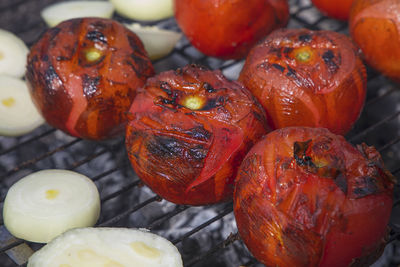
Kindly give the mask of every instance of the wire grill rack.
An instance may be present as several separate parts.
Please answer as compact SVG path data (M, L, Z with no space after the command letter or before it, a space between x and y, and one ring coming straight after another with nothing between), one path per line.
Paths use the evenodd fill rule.
M101 195L102 211L97 226L112 226L146 228L171 240L178 248L182 254L185 266L261 266L247 250L238 235L232 211L232 202L202 207L176 205L163 200L142 184L131 168L127 158L122 138L105 142L93 142L70 137L46 124L29 134L18 138L0 137L0 209L2 209L5 196L9 187L19 179L28 174L43 169L56 168L74 170L91 177L98 187ZM364 111L353 129L346 137L353 144L364 142L377 148L380 152L387 167L398 178L400 171L400 105L400 91L397 85L369 69L368 74L368 91ZM14 32L30 46L46 28L39 11L54 0L0 0L0 28ZM170 55L153 63L157 72L178 68L190 63L199 63L214 69L220 69L229 79L236 79L243 65L243 61L224 61L205 56L192 47L186 39L182 38ZM347 24L325 17L312 6L309 0L290 0L291 17L288 28L324 29L348 33ZM0 216L0 266L25 266L27 257L42 246L14 238L6 230ZM398 266L400 262L399 238L400 232L399 187L395 186L395 202L390 223L391 229L390 239L383 255L373 266ZM172 18L154 23L161 27L179 31L176 21ZM122 22L132 22L116 15L115 19Z

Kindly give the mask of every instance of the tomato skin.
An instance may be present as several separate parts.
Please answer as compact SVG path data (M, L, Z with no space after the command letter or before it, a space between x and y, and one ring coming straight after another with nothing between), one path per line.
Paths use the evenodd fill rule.
M363 107L366 95L366 70L359 56L355 47L349 38L342 34L330 31L313 31L306 29L281 29L273 32L262 42L253 47L246 59L245 64L240 74L239 79L256 97L266 110L268 122L273 129L294 126L324 127L337 134L344 134L349 131L359 116Z
M349 266L356 263L361 264L356 266L368 266L382 253L393 201L392 197L394 180L393 176L385 170L379 154L375 149L364 144L356 148L349 144L342 136L336 135L323 128L289 127L270 132L248 152L239 169L234 194L234 213L241 238L255 257L267 266Z
M352 4L355 0L338 0L334 1L330 0L312 0L312 3L324 14L335 19L347 21L349 17Z
M174 0L174 7L175 17L179 26L193 46L206 55L226 59L236 59L245 57L251 47L260 39L276 28L283 27L287 24L289 17L289 12L287 0L210 0L206 1L200 0Z
M366 63L379 72L397 82L400 82L400 37L399 33L400 25L400 2L395 0L384 0L362 1L355 0L351 13L349 21L349 27L351 36L354 41L361 49Z
M144 87L138 90L138 94L130 109L130 119L126 132L126 146L131 163L138 176L156 193L167 200L179 204L202 205L231 200L233 192L233 181L239 164L251 146L269 130L267 126L263 109L250 92L237 82L227 80L220 71L214 71L195 65L188 65L181 69L163 72L149 79Z
M121 24L113 20L96 18L82 18L65 21L46 31L32 47L28 57L26 77L33 101L49 124L73 136L94 140L108 139L123 134L127 120L126 114L136 93L136 88L143 85L146 79L154 74L153 66L139 38Z

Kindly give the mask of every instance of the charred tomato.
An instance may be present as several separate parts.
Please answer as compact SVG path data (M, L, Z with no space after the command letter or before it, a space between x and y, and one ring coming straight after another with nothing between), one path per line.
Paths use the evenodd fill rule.
M333 134L324 128L290 127L273 131L255 145L246 156L239 169L234 194L234 213L241 238L256 258L268 266L322 266L326 267L347 266L369 266L383 251L392 204L393 177L384 167L380 155L375 149L364 144L354 147L341 136Z
M127 118L126 114L135 96L137 87L142 86L147 78L154 74L153 66L145 51L139 38L121 24L113 20L97 18L80 18L66 21L46 31L32 47L28 57L26 77L34 103L49 124L71 135L87 139L98 140L111 138L124 133Z
M227 0L223 1L217 0L174 0L174 7L175 17L179 26L192 45L207 55L225 59L238 58L245 57L251 47L259 40L275 29L286 25L289 18L289 12L287 0Z
M334 1L330 0L312 0L312 3L324 14L330 17L341 20L347 21L349 17L352 4L354 0L338 0Z
M266 110L268 122L273 129L294 126L324 127L337 134L345 134L359 117L364 104L366 93L366 71L354 45L348 37L343 34L330 31L313 31L306 29L283 29L274 31L262 42L253 47L246 59L245 64L240 74L239 79L257 98Z
M355 0L351 13L349 21L349 27L352 38L362 51L365 59L366 63L381 73L397 82L400 82L400 37L399 33L400 29L400 2L396 0L384 0L362 1Z
M188 65L181 69L163 72L149 79L144 87L140 89L130 109L130 120L127 126L126 137L126 146L129 158L136 173L154 192L169 201L180 204L198 205L209 204L228 200L232 198L233 188L233 180L240 162L253 144L268 131L264 112L261 106L246 88L237 82L228 80L218 71L214 71L194 65Z

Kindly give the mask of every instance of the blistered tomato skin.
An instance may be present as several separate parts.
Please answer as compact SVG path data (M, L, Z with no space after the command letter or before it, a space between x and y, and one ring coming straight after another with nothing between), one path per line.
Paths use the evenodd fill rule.
M330 0L312 0L312 3L324 14L330 17L341 20L346 21L347 21L349 17L352 4L355 0L338 0L334 1Z
M326 267L349 266L367 266L377 259L383 250L392 205L393 177L384 167L380 156L376 149L363 144L353 148L342 136L336 135L323 128L289 127L271 132L255 145L246 156L239 168L234 195L234 213L241 238L255 257L267 266L322 266Z
M201 0L174 0L174 11L177 22L181 29L193 46L206 55L226 59L236 59L245 57L251 47L259 40L275 29L286 26L289 18L289 10L287 0L228 0L226 1L214 0L205 1Z
M218 71L214 71L194 65L189 65L181 69L163 72L148 80L144 88L140 88L130 110L130 120L127 127L126 136L126 146L129 158L136 173L153 191L165 199L178 204L201 205L226 201L232 198L233 188L233 180L241 161L252 145L268 131L263 109L250 92L237 82L229 81Z
M400 81L400 28L400 2L396 0L384 0L362 1L355 0L351 12L349 22L349 27L351 36L354 41L362 50L366 63L384 75L399 83Z
M153 66L147 55L139 38L133 33L118 23L112 20L96 18L84 18L65 21L45 32L33 46L28 56L26 77L33 101L48 123L54 127L62 130L70 135L87 139L98 140L107 139L123 134L127 120L126 114L136 93L136 89L144 84L145 80L154 74Z
M305 29L283 29L274 31L264 41L253 47L246 59L245 64L240 74L239 79L256 97L266 110L268 122L273 129L294 126L324 127L337 134L344 134L349 131L359 116L364 104L366 93L366 71L355 47L346 35L330 31L313 31Z

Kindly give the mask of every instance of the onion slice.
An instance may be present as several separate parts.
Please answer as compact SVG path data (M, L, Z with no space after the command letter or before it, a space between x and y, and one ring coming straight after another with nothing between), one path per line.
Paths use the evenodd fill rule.
M143 26L137 23L136 23L126 25L126 27L135 33L140 38L143 43L146 50L151 60L155 60L163 57L169 54L173 49L182 36L182 33L175 32L170 30L162 29L156 26Z
M34 105L30 96L28 88L25 82L15 77L0 75L0 135L9 136L19 136L28 133L44 123L44 120Z
M114 6L110 2L106 1L70 1L64 2L55 3L46 7L41 12L41 16L46 23L49 27L53 27L65 20L82 17L92 17L111 18L113 14L114 10Z
M3 211L4 224L10 233L18 238L34 242L44 243L48 242L60 234L72 228L81 227L93 226L99 217L100 209L100 200L98 191L96 186L90 179L83 175L76 172L65 170L48 169L33 173L21 179L10 188L5 199Z
M173 0L109 0L115 6L116 12L122 16L135 20L146 21L155 21L168 18L173 16Z
M94 267L103 267L107 266L124 267L138 266L153 267L179 267L183 266L180 254L176 247L170 242L162 237L144 230L140 230L124 228L79 228L68 231L59 236L46 245L31 256L28 263L27 267L45 267L56 266L71 267L75 266Z
M0 75L7 75L15 77L21 77L24 75L25 71L26 58L29 51L26 45L19 37L12 33L6 30L0 29Z

